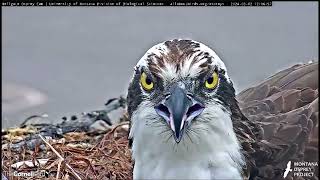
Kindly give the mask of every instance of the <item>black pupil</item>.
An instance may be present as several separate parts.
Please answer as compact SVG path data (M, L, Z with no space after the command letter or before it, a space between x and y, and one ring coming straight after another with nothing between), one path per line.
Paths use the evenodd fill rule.
M213 82L213 77L211 77L207 79L207 82L210 84L214 83Z
M146 82L149 86L152 82L151 79L147 77L146 80Z

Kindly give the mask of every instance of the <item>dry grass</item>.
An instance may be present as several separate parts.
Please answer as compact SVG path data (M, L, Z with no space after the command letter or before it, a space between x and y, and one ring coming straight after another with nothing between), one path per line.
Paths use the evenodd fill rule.
M132 179L132 170L131 153L128 147L128 142L127 138L128 132L127 128L123 128L129 122L125 122L118 125L104 134L97 136L91 136L85 133L71 133L67 134L61 139L44 139L41 141L46 142L45 148L40 149L40 141L34 150L27 149L25 145L20 151L14 151L10 148L2 147L2 174L6 176L9 179ZM41 172L42 174L27 178L28 177L23 177L13 176L14 172ZM33 166L25 163L18 168L11 167L14 163L26 161L28 160L32 161ZM45 159L48 161L44 163L39 162L39 159ZM12 142L7 141L9 147Z

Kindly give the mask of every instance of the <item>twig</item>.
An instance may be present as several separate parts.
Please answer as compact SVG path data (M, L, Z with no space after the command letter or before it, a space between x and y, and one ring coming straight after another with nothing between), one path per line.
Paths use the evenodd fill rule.
M121 126L126 125L127 125L130 123L126 121L127 122L124 122L120 123L107 132L104 136L101 141L95 144L89 151L91 151L96 148L100 145L101 145L101 143L105 141L110 134L114 133L115 130Z
M59 175L62 161L63 160L59 160L57 172L56 179L57 180L59 179Z
M34 118L46 118L49 116L47 114L43 114L41 115L33 115L25 119L20 125L20 127L24 127L27 122Z
M53 146L49 145L51 144L47 142L44 137L40 134L38 134L39 136L51 149L61 160L62 161L63 161L66 165L77 178L77 179L82 180L81 178L71 166L66 162L65 163L65 159L55 150Z
M121 126L126 125L130 124L129 123L128 121L120 123L117 125L110 131L105 135L105 137L109 135L110 134L114 133L115 130Z

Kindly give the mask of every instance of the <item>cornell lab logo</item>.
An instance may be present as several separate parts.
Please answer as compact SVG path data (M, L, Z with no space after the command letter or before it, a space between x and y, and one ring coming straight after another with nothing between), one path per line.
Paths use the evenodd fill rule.
M297 177L313 177L314 175L314 171L317 166L318 166L318 162L305 162L307 161L299 162L293 162L293 169L292 167L292 163L290 160L287 164L286 169L285 169L283 174L283 178L286 178L291 171L292 173L292 175L290 176Z

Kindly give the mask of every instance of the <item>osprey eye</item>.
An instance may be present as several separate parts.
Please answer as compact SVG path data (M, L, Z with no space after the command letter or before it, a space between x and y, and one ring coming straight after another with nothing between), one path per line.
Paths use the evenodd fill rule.
M218 76L217 72L214 72L205 82L205 87L209 89L212 89L216 87L218 83Z
M153 85L152 79L151 79L146 75L147 74L143 72L141 75L140 80L140 82L142 86L145 90L149 90L148 91L153 89L154 83Z

